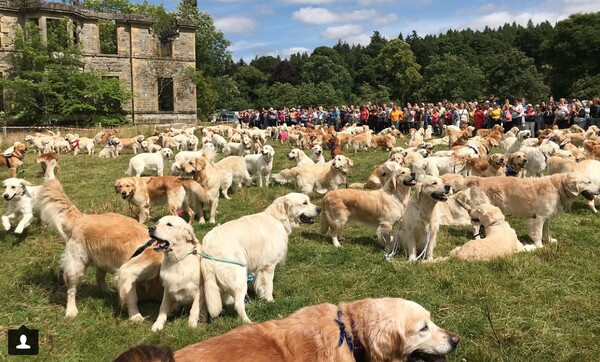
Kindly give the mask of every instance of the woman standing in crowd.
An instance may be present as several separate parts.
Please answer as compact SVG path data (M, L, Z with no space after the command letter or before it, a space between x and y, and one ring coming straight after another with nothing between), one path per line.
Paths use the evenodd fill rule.
M400 130L400 124L403 113L401 109L398 106L394 105L391 112L390 113L390 117L392 125L397 129Z
M542 102L542 106L536 104L534 108L534 117L536 132L545 128L544 124L545 118L544 104Z
M531 132L531 136L535 136L536 135L535 124L535 113L532 104L527 104L527 105L524 111L524 130L528 130Z
M473 115L474 125L476 130L483 128L484 121L485 117L485 112L481 105L477 104Z

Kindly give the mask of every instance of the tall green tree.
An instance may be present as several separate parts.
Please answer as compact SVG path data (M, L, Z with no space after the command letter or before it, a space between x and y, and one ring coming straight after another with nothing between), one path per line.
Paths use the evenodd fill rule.
M555 96L566 97L570 95L572 85L580 78L600 74L600 12L595 13L571 15L568 19L558 22L553 33L543 44L547 62L550 66L548 75L552 91Z
M510 50L501 54L491 55L484 58L482 62L482 66L487 82L486 92L488 97L502 99L506 98L513 99L518 99L522 97L535 102L545 99L549 96L549 88L544 82L543 76L536 69L533 59L528 57L522 52L514 48L510 48Z
M321 55L312 55L309 59L303 66L301 77L303 83L311 83L315 84L322 83L328 83L332 85L334 89L338 90L342 96L349 96L353 81L347 69L342 66L343 65L336 64L328 57Z
M420 93L425 99L435 101L435 100L448 99L452 101L471 100L481 99L484 93L486 84L484 75L477 65L472 65L462 57L450 54L444 54L442 57L434 56L427 67L423 69L423 78L421 86Z
M394 39L384 45L376 60L381 63L389 78L390 89L393 97L402 101L410 99L418 83L422 78L420 72L420 65L417 64L415 56L407 43L399 39Z

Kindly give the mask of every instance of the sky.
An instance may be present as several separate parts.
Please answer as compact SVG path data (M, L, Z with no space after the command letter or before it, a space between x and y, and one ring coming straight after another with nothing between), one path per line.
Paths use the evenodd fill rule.
M415 31L420 35L445 33L448 29L465 29L482 30L486 25L495 28L507 22L526 25L530 18L535 24L547 20L553 24L575 13L600 11L600 0L507 0L503 1L457 0L278 0L269 1L249 0L198 0L199 8L211 14L215 21L215 25L232 44L229 49L236 61L241 58L248 62L257 56L270 55L285 58L294 53L306 51L310 54L318 46L334 46L340 39L350 44L367 45L375 29L388 39L393 39L401 33L405 36ZM148 0L154 4L163 4L169 11L174 9L180 0Z

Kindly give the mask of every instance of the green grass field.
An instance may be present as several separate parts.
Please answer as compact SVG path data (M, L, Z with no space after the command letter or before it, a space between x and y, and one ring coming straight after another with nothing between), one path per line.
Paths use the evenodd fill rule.
M254 300L247 308L249 317L256 322L285 317L303 306L325 303L336 303L370 297L400 297L416 301L431 311L433 320L440 326L461 335L462 341L449 361L598 361L600 353L600 269L598 265L600 254L599 219L589 211L582 198L574 204L572 212L552 219L550 230L559 243L534 252L483 263L452 262L433 264L409 263L400 255L391 264L384 261L383 251L377 244L374 231L352 223L345 230L344 249L334 249L329 237L319 235L319 223L299 228L292 232L286 264L275 271L274 303ZM35 220L21 237L0 230L0 269L0 359L21 361L33 358L7 356L7 329L26 325L40 330L40 353L37 359L55 361L110 361L129 347L140 344L167 345L175 349L228 331L241 323L232 309L193 330L187 327L187 310L174 313L161 333L152 333L150 328L157 316L160 302L142 302L139 309L147 318L141 325L128 322L126 310L121 311L116 294L104 294L95 286L93 270L89 269L77 295L78 316L73 320L65 319L66 288L58 283L56 274L64 244L57 233ZM129 215L128 206L114 192L114 181L124 175L132 151L125 150L125 155L113 161L85 155L61 155L59 178L72 201L85 213L116 212ZM231 200L221 199L217 219L220 223L263 210L274 198L294 190L291 185L268 188L246 188L233 195ZM369 151L349 156L356 162L349 175L349 183L365 181L375 165L385 160L387 155L382 151ZM447 255L451 249L470 239L470 229L441 227L436 256ZM34 153L26 156L26 170L21 176L35 184L42 183ZM272 143L276 150L274 172L292 165L285 156L288 147ZM528 243L525 219L508 218L521 240ZM211 229L211 225L194 224L199 240ZM165 208L155 208L148 226L165 214ZM313 202L320 204L320 196L312 195ZM0 170L3 179L8 177L8 170ZM1 203L0 212L4 213L7 204Z

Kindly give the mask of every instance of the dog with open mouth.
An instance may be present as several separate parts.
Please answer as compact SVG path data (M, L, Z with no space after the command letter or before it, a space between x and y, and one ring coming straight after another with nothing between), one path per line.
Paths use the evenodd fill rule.
M375 228L378 242L382 246L386 245L385 237L390 233L395 223L402 218L408 201L410 188L416 185L415 175L409 168L400 168L394 172L381 189L370 191L347 189L339 189L328 192L323 199L323 213L321 221L321 233L325 234L330 228L334 246L341 247L338 238L344 226L351 220L359 222L367 226Z
M200 259L197 255L200 246L192 227L181 218L169 215L161 218L156 225L149 227L149 235L155 242L153 249L157 252L161 252L165 254L160 271L160 276L163 286L163 297L158 317L152 327L152 331L156 332L162 330L169 314L179 304L191 304L191 308L188 323L190 327L195 328L199 320L206 321L207 313L204 297L204 284L201 276Z
M400 229L398 234L400 246L404 249L410 261L416 261L418 255L422 255L423 260L433 260L433 254L436 244L437 233L439 229L439 218L436 206L438 202L447 202L450 190L450 186L444 184L443 180L438 177L430 176L425 176L421 184L417 184L415 192L408 202L404 215L400 223ZM389 246L385 248L389 250L396 248Z
M325 163L325 160L323 154L323 149L321 145L317 144L312 147L312 153L311 157L310 157L315 164Z
M381 299L365 299L344 303L338 306L328 303L304 307L286 318L241 326L222 335L211 338L186 347L175 352L175 360L182 362L198 361L199 357L206 362L230 360L235 361L336 361L344 362L359 361L386 361L439 362L446 361L446 355L453 352L461 341L459 336L437 326L431 319L430 312L415 302L397 298L383 298Z
M13 178L5 179L2 184L4 189L3 199L8 202L8 206L7 210L1 217L3 226L6 231L9 231L11 227L11 221L19 216L23 216L14 230L15 234L21 234L24 230L30 224L33 219L33 208L36 196L41 186L34 186L29 182L23 179Z
M203 240L203 253L220 260L201 258L202 273L205 283L205 294L208 310L211 317L216 317L222 312L222 300L233 300L235 309L238 315L245 322L250 322L245 310L244 300L247 290L249 273L254 275L253 285L257 297L273 302L273 279L276 266L284 261L287 253L288 237L292 230L302 224L313 224L315 218L320 212L320 208L311 203L308 196L297 193L290 193L278 198L262 212L245 216L228 222L216 227L206 234Z

